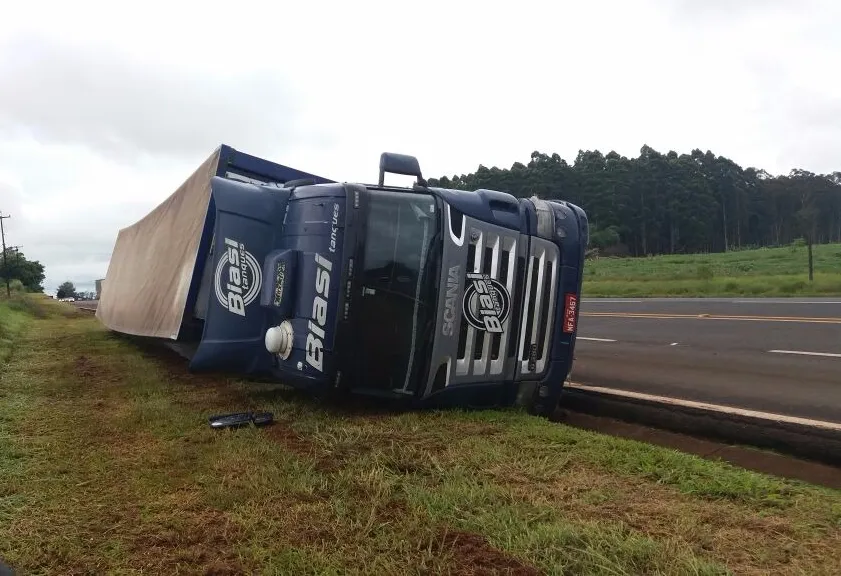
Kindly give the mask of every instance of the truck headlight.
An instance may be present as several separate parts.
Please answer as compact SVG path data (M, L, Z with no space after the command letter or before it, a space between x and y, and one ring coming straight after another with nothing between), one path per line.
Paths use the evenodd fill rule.
M280 325L269 328L266 332L265 337L265 348L272 354L279 356L281 359L286 360L291 355L293 339L293 330L292 325L288 320L284 320Z
M549 203L544 200L540 199L533 195L530 199L535 207L537 218L537 234L539 237L551 240L555 229L555 220L554 213Z

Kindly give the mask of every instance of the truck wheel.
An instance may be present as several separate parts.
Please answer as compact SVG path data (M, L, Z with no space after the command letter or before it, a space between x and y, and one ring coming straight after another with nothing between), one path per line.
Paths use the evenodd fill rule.
M536 388L533 394L531 403L528 410L530 414L544 417L548 417L552 415L557 407L559 402L559 395L553 394L549 386L544 384Z

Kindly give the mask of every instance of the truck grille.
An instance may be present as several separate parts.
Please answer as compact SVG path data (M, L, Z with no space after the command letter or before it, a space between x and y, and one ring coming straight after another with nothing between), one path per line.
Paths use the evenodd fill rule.
M455 372L456 376L465 376L498 375L503 373L506 357L506 351L510 350L508 327L518 306L515 294L515 287L517 275L517 237L501 235L494 232L477 230L471 236L468 246L467 267L468 272L481 272L502 283L512 297L510 314L502 324L503 330L502 334L487 333L476 329L466 321L461 321Z
M541 374L545 369L552 332L556 300L559 251L555 245L533 237L528 262L528 268L526 272L524 315L521 320L518 359L520 374L536 373Z

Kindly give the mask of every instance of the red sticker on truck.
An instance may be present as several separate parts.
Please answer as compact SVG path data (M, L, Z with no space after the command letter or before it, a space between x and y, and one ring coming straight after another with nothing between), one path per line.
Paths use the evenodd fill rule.
M573 333L575 330L577 314L577 295L571 293L565 294L565 307L563 333Z

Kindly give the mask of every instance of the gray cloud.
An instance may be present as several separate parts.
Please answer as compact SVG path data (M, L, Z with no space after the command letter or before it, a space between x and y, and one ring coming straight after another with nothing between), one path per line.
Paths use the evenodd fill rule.
M277 149L308 138L306 131L296 122L296 97L286 82L275 73L251 73L232 79L229 74L211 75L142 62L96 46L84 47L57 44L45 38L17 37L0 49L0 76L6 89L0 90L0 132L8 136L31 135L42 142L79 143L111 159L128 160L143 156L193 157L206 154L236 134L237 141L232 145L260 149Z
M472 171L479 163L502 166L525 160L533 149L558 152L571 161L580 147L636 154L644 141L662 150L711 149L740 163L784 174L794 166L816 171L841 169L840 86L832 72L840 61L837 23L841 15L833 0L644 0L632 3L616 1L607 5L525 2L518 11L484 10L482 27L475 27L475 7L434 2L447 12L447 25L462 32L443 42L415 42L402 30L409 20L384 21L381 8L352 5L334 7L332 19L319 21L316 39L306 25L286 27L281 37L218 19L219 9L205 7L201 14L172 5L161 22L155 10L110 15L108 27L95 22L76 6L57 4L46 21L35 6L0 26L0 208L10 214L10 239L47 266L47 289L68 278L78 285L104 275L118 229L135 222L168 194L220 143L329 177L375 180L377 156L383 149L417 154L428 176ZM302 5L254 8L265 21L298 23L319 20L322 8ZM440 19L427 3L409 27L434 28ZM370 26L376 33L346 36L354 26Z
M841 135L841 98L830 98L824 95L803 91L798 93L788 101L793 121L807 130L817 132L834 132ZM839 166L841 166L841 159L839 159Z
M841 161L837 152L841 149L841 99L828 97L819 93L799 89L778 102L778 108L784 112L775 119L772 130L775 137L780 143L780 153L798 167L821 172L830 172L841 169Z
M15 213L20 214L21 201L22 199L17 187L8 182L4 181L2 172L0 174L0 211L4 214Z
M162 61L155 65L94 43L82 46L31 35L20 35L4 42L0 37L0 74L5 89L0 90L0 136L5 154L0 160L0 210L13 215L8 232L10 244L22 244L27 257L41 261L46 267L45 289L52 290L65 278L84 285L104 275L118 230L137 221L180 184L182 179L222 142L267 157L295 146L330 145L323 133L302 127L298 95L277 71L264 73L252 64L247 75L224 70L212 75L205 69L175 68ZM57 216L53 201L60 201L67 208Z
M118 230L136 221L148 212L152 207L151 201L148 205L130 204L100 208L93 204L86 208L68 212L65 220L56 224L46 225L25 215L20 209L12 213L13 218L5 222L7 226L7 239L10 244L23 244L22 252L30 259L38 260L45 265L45 290L54 290L63 280L70 280L75 283L90 282L102 276L107 268ZM0 194L0 201L4 201L6 196ZM85 199L80 199L80 204L84 203Z

